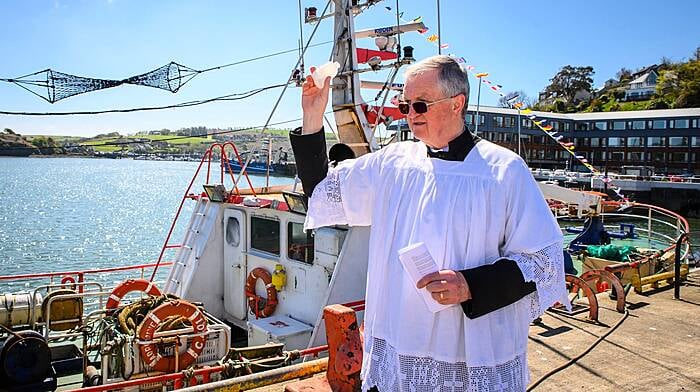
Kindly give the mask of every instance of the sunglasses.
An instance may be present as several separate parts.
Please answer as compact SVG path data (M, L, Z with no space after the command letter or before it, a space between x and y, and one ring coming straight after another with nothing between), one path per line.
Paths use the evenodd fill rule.
M400 101L398 105L399 112L405 115L409 113L411 106L417 114L422 114L426 113L431 105L439 103L449 99L454 98L454 97L449 97L445 98L435 101L431 102L417 101L413 102L409 101Z

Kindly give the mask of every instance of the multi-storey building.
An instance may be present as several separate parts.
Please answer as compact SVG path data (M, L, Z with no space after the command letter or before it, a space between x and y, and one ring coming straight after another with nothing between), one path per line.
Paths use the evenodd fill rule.
M562 142L573 143L575 153L586 158L592 165L601 170L620 171L622 166L650 166L658 174L676 174L689 173L700 174L700 108L680 109L562 114L546 112L533 112L538 120L545 119L559 135L563 136ZM520 154L532 168L556 168L587 171L571 154L556 141L541 130L526 116L514 109L480 106L479 111L478 135L514 151L518 151L518 122L520 122ZM465 121L473 132L476 128L476 106L470 105ZM405 123L397 124L407 130Z

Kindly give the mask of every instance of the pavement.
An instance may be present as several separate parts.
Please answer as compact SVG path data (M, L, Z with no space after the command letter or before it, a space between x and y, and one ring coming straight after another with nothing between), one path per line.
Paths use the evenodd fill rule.
M650 293L638 294L631 291L626 299L627 313L618 313L615 308L615 302L609 299L607 294L597 294L600 308L598 322L589 322L587 311L572 315L548 311L539 323L531 326L528 356L532 391L541 391L700 391L700 271L690 272L680 291L681 300L674 299L673 287L669 286ZM279 384L253 390L260 392L284 391L284 385ZM574 357L579 357L575 362L570 363Z
M532 390L541 391L700 391L700 272L696 271L691 273L681 288L679 300L674 299L672 286L642 295L631 291L626 299L628 315L615 312L615 303L605 294L597 294L600 306L599 323L586 321L587 312L572 316L549 312L542 317L542 323L530 327L529 360L531 385L544 375L565 364L575 357L580 355L603 335L609 332L607 336L589 352L569 366L547 378Z

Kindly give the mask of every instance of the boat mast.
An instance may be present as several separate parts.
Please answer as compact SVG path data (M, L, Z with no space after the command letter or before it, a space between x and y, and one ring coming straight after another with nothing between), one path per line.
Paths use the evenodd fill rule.
M354 151L356 156L378 150L379 146L373 135L366 117L360 106L363 101L360 94L360 83L359 74L354 72L358 66L356 54L355 33L353 5L351 0L334 0L335 5L334 28L334 45L333 60L340 64L338 75L332 80L332 102L339 140L350 147Z

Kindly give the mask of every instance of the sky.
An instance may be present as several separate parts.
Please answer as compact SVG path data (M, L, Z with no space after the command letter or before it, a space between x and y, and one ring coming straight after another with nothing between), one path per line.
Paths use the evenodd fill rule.
M299 47L299 0L238 1L130 0L0 0L0 78L14 78L49 68L72 75L108 79L122 79L147 72L173 61L194 69L205 69ZM594 86L600 86L623 66L632 70L658 62L663 56L675 61L686 60L700 44L700 1L602 0L574 1L548 0L441 0L440 5L440 40L450 46L442 52L464 58L479 72L488 72L490 80L503 86L503 92L521 90L534 98L563 65L594 67ZM237 93L286 82L299 56L295 52L199 74L175 94L154 88L126 85L75 96L51 104L11 83L0 82L0 111L37 112L93 111L167 105ZM126 134L142 131L200 126L215 128L261 126L266 122L282 89L272 89L245 100L218 102L188 108L117 114L58 116L28 116L0 115L0 129L9 128L21 134L92 136L115 131ZM420 16L431 32L423 36L415 32L402 35L402 44L414 46L417 60L437 53L437 47L426 40L426 36L437 32L437 0L400 0L399 7L405 21ZM355 18L357 30L394 25L397 16L384 8L396 9L396 0L381 2ZM301 116L299 88L288 88L272 118L273 123L297 119ZM305 57L306 67L327 62L332 45L327 44L309 49ZM322 22L311 44L332 40L332 18ZM496 105L498 96L482 89L481 104ZM326 0L302 0L302 7L325 8ZM362 79L384 81L387 73L363 74ZM373 39L358 40L358 47L375 48ZM303 25L304 39L308 39L315 25ZM476 83L472 77L471 103L476 103ZM363 98L372 100L377 91L364 91ZM278 127L294 127L296 121Z

